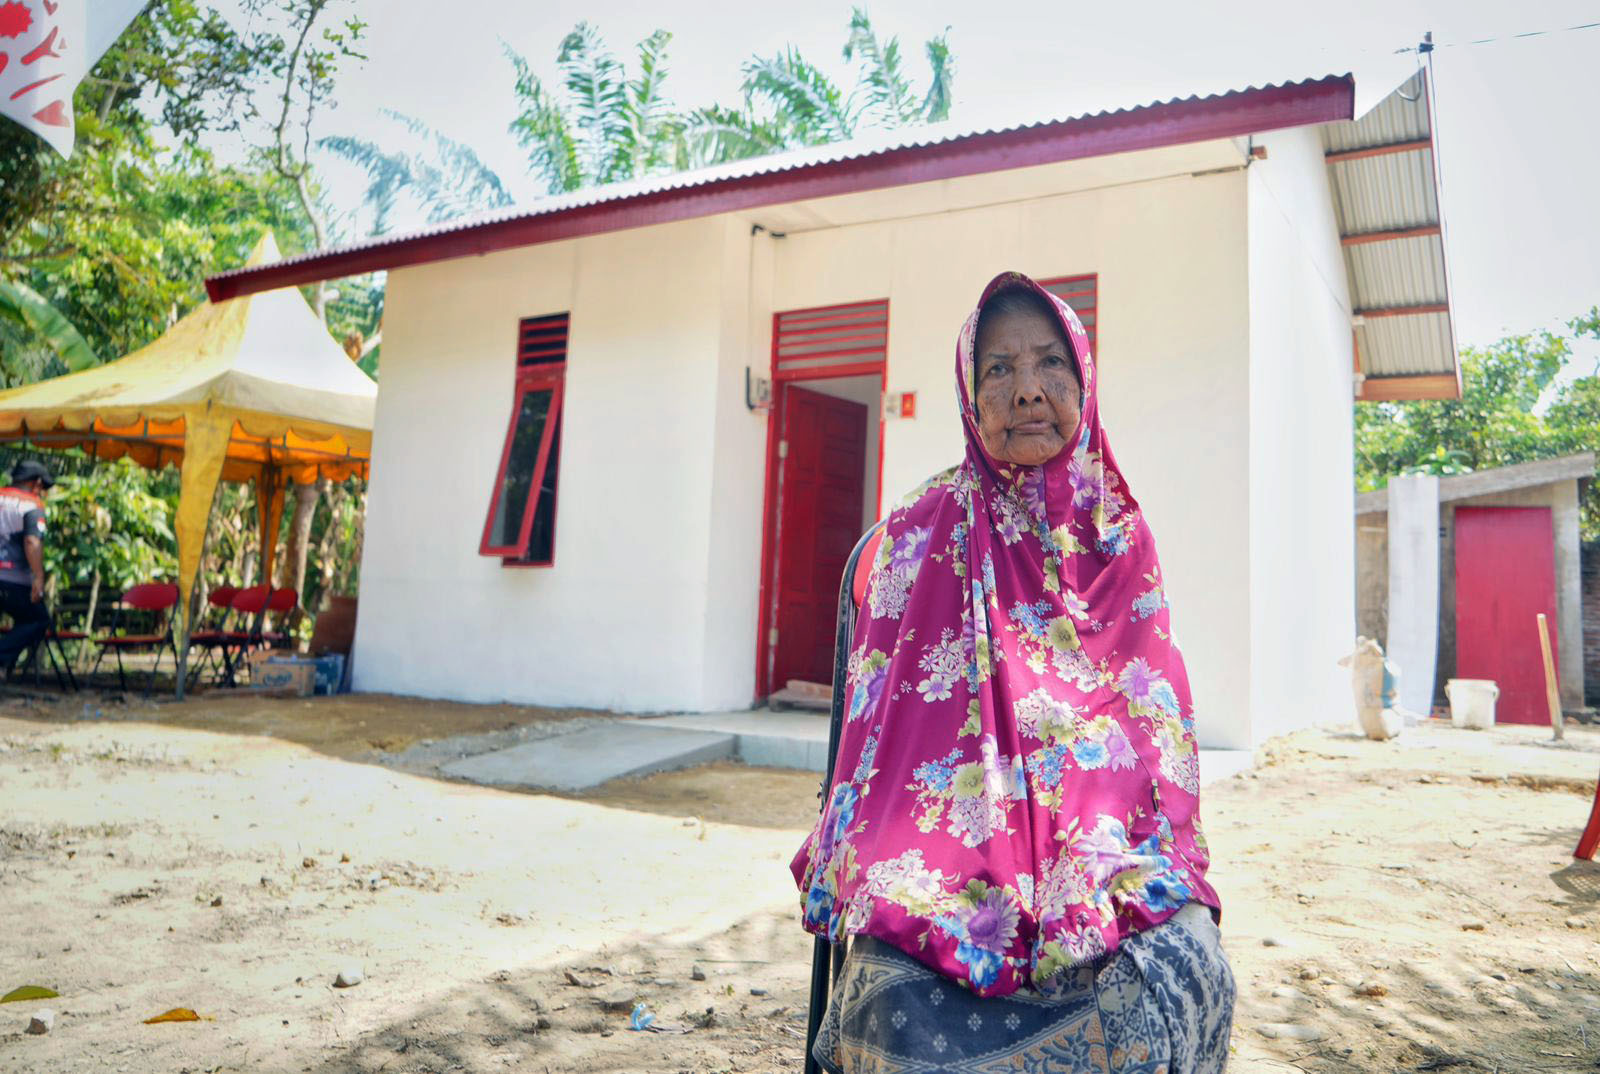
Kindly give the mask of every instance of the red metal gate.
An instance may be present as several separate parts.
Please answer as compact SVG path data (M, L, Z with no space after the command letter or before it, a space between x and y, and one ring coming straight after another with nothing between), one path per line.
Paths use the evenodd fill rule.
M1464 507L1455 510L1456 677L1493 679L1501 688L1496 711L1497 723L1547 724L1549 719L1536 617L1541 611L1549 620L1552 648L1557 647L1553 520L1550 508Z

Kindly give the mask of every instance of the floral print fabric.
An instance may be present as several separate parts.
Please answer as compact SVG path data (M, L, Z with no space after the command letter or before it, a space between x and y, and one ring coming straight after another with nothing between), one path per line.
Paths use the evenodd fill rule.
M1100 421L1096 373L1085 332L1071 309L1025 276L1009 272L990 282L978 307L1001 288L1026 287L1050 303L1076 356L1083 390L1082 418L1070 450L1035 468L1001 463L983 449L974 408L978 309L967 320L957 341L956 378L967 444L962 464L930 480L892 512L870 575L848 665L845 722L831 790L814 831L793 862L808 930L838 939L848 934L878 938L986 996L1059 990L1077 967L1100 962L1128 936L1166 920L1188 902L1219 906L1205 875L1209 859L1198 816L1198 760L1186 672L1171 632L1161 572L1150 530L1117 465Z

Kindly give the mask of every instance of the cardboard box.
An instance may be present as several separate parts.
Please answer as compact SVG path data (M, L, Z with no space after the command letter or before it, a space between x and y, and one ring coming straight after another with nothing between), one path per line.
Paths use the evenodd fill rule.
M252 663L251 672L251 684L253 688L280 696L295 697L312 696L316 686L316 667L308 662L291 662L271 659Z
M328 654L316 657L308 657L302 654L277 651L268 654L266 662L272 664L285 664L312 668L314 680L314 694L319 695L330 695L340 692L344 677L345 654Z

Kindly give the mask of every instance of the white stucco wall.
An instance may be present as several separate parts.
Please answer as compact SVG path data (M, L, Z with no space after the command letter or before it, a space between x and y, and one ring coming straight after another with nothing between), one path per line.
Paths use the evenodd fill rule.
M748 702L753 648L755 555L738 527L726 532L712 513L713 499L759 500L760 476L747 473L742 459L760 454L761 423L742 404L742 361L723 352L744 347L748 250L725 220L713 218L404 269L391 273L353 672L356 688L481 701L508 700L631 710L700 707L708 700L707 654L719 661L718 700ZM511 408L516 329L520 317L571 310L554 569L508 569L478 554L479 539ZM736 267L741 288L729 296L723 283Z
M1336 662L1353 648L1355 630L1352 423L1352 349L1348 287L1320 142L1314 130L1300 129L1257 138L1268 156L1249 167L1249 476L1248 486L1250 602L1250 739L1254 742L1307 724L1354 719L1348 674Z
M1208 745L1241 745L1248 737L1247 703L1238 697L1249 676L1247 513L1221 506L1242 494L1248 479L1248 345L1244 172L1145 181L998 206L801 233L774 240L773 311L887 297L890 301L886 390L918 392L917 418L887 421L884 454L884 509L934 472L959 460L963 446L953 382L955 337L985 283L1000 270L1017 269L1038 277L1098 273L1103 414L1116 455L1156 534L1173 610L1173 623L1189 668L1201 741Z

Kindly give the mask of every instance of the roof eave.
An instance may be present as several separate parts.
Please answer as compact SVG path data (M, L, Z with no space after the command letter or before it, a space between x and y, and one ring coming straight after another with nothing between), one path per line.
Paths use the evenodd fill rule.
M854 157L641 194L550 212L535 212L443 231L325 251L264 266L224 272L205 281L213 303L267 290L580 237L798 201L986 173L1350 119L1354 108L1354 80L1349 74L1293 84L1243 90L1206 98L1192 98Z

